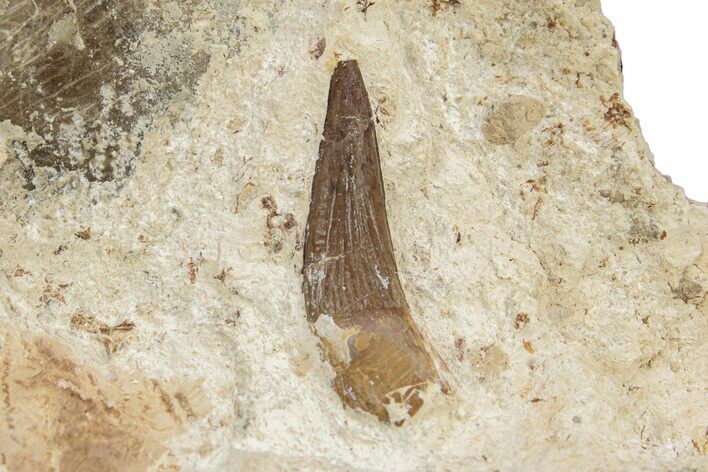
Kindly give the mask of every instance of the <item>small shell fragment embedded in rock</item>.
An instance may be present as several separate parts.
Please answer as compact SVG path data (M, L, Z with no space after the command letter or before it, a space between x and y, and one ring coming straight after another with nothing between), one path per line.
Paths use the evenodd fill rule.
M522 96L511 96L508 100L496 106L494 110L490 113L482 127L482 133L486 140L494 144L509 144L515 142L526 133L535 127L543 117L545 109L541 102L533 98Z
M332 385L346 405L372 413L384 421L400 425L419 410L428 394L434 391L449 392L449 387L439 374L441 361L414 323L398 275L387 219L383 184L374 124L367 92L356 61L345 61L338 64L331 78L327 115L312 187L310 210L305 238L304 261L304 290L308 319L321 342L326 357L337 373Z

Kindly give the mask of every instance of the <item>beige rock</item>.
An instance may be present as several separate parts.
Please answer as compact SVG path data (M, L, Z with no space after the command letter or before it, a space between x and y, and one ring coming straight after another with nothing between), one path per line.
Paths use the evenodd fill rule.
M128 470L700 470L706 467L708 206L687 200L681 190L658 172L629 105L623 99L618 49L597 0L567 1L358 2L354 0L269 2L206 1L141 3L140 32L113 47L136 77L85 93L126 123L124 137L98 115L97 142L76 141L88 124L69 120L53 134L32 126L34 118L48 124L61 103L44 110L30 100L22 120L0 115L0 470ZM330 384L335 374L321 355L304 313L301 241L332 69L342 59L358 59L372 101L397 267L414 319L449 368L454 398L431 402L400 429L343 406ZM93 45L79 23L74 34L62 8L43 19L42 49L47 47L52 23L56 47L82 58ZM114 145L119 155L111 177L81 149L100 149ZM48 166L31 153L46 140L60 142L62 165ZM0 54L0 61L31 58L36 51L18 46ZM310 51L323 37L326 46L318 59ZM0 2L1 23L15 2ZM99 53L107 69L128 72ZM187 78L167 81L164 94L156 77ZM80 113L97 111L81 102Z

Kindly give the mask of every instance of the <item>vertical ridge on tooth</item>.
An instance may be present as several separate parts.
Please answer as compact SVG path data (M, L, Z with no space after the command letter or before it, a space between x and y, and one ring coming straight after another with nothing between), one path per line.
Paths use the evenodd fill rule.
M426 392L438 388L447 394L449 388L438 372L438 358L413 321L398 275L386 213L384 189L375 130L368 95L357 61L339 62L331 78L326 119L312 186L310 209L305 236L304 263L304 291L308 319L321 339L326 357L336 370L333 386L346 405L372 413L382 420L399 425L421 408ZM347 343L342 343L339 335L343 335Z

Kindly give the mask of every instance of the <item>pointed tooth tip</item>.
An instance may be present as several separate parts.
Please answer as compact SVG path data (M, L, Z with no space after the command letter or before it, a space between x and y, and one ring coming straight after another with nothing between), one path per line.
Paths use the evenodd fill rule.
M342 127L343 123L350 121L352 116L360 120L366 120L371 119L372 115L364 80L356 60L346 60L338 63L331 77L328 103L327 118L325 126L334 129Z
M350 74L356 72L360 72L357 60L352 59L350 60L346 60L338 62L334 72L336 74L343 74L347 73Z
M331 77L331 84L342 82L348 84L348 87L353 87L365 89L365 86L361 72L359 68L357 60L347 60L345 61L339 61Z

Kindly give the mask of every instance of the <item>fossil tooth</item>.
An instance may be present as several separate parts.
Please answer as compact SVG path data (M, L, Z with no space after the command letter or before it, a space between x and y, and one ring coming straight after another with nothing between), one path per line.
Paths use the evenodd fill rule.
M414 323L398 275L386 213L384 190L374 123L367 93L357 61L339 62L331 78L326 120L313 182L304 253L304 290L308 319L321 340L326 357L337 373L332 385L346 405L374 414L381 420L400 425L421 408L426 393L436 388L448 394L449 386L439 374L439 358Z

